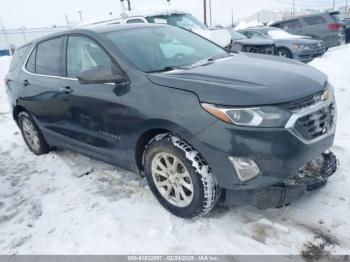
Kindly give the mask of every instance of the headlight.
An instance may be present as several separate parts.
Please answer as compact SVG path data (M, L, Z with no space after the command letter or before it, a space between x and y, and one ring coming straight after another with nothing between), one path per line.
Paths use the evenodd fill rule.
M335 100L334 99L334 87L328 82L325 90L322 94L321 97L321 101Z
M292 46L296 49L303 49L307 50L311 48L307 45L299 44L295 44Z
M289 119L291 115L291 113L282 109L278 107L272 106L267 106L247 108L229 108L210 104L202 103L202 107L208 112L217 118L227 123L234 124L239 126L258 127L284 127Z

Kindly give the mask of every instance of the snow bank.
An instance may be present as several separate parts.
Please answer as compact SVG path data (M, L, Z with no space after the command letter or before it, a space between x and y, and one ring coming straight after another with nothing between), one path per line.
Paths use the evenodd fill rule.
M11 60L11 57L7 56L1 56L0 59L0 114L3 113L7 112L9 111L9 107L7 99L6 91L4 82L3 80L9 69L10 64Z
M329 75L329 79L335 87L338 104L338 126L336 142L333 149L338 156L341 164L338 172L329 181L326 187L312 194L302 198L288 207L280 209L258 210L250 206L226 209L218 208L208 217L195 220L184 220L172 216L159 205L141 178L134 174L69 151L57 151L38 157L29 152L9 114L0 114L0 254L197 254L294 254L307 253L318 250L321 254L350 254L350 190L350 135L348 131L350 126L350 68L349 63L350 45L330 50L327 54L310 64ZM0 58L0 71L3 77L8 67L9 58ZM91 170L88 175L82 175Z

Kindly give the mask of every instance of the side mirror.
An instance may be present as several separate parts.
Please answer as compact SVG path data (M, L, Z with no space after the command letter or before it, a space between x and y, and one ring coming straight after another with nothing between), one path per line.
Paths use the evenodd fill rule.
M113 70L103 67L97 67L81 72L76 76L81 84L93 84L114 83L120 83L125 81L125 77L124 76L121 72L115 73L111 71ZM118 71L120 70L115 70Z

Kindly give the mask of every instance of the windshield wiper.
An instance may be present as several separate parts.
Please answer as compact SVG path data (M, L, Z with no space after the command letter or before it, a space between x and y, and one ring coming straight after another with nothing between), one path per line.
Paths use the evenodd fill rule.
M157 73L171 71L180 69L181 70L187 69L185 67L177 66L166 66L166 67L159 69L155 70L147 71L147 73Z
M224 56L210 57L199 61L193 64L189 65L189 68L194 68L196 67L209 65L215 62L216 60L226 58L231 56L229 54L228 56Z

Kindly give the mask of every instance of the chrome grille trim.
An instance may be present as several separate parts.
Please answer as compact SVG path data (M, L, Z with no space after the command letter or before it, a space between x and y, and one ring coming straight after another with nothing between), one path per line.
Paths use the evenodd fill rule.
M337 115L336 104L334 99L333 99L326 101L322 101L315 104L296 111L294 112L288 121L285 127L285 128L305 144L311 144L319 141L334 134L335 132ZM295 127L295 126L299 119L314 114L323 109L325 109L329 108L333 103L334 105L334 111L333 122L332 127L325 132L325 133L313 139L307 139L303 137Z

